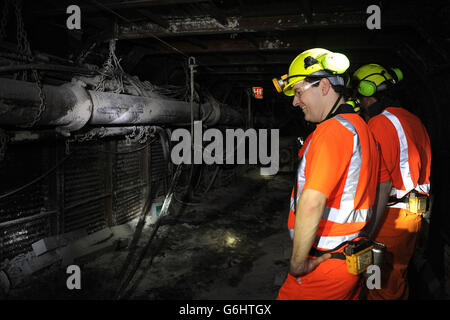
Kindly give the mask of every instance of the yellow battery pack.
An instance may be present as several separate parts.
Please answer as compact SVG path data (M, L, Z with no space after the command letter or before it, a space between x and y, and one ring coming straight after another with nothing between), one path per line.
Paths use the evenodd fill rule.
M427 199L426 196L420 196L422 195L417 196L413 194L409 197L409 211L418 215L420 215L426 212Z
M346 261L347 267L349 273L354 275L358 275L365 271L369 266L373 264L373 258L372 249L374 246L370 240L364 239L350 245L344 249L344 253L346 257Z

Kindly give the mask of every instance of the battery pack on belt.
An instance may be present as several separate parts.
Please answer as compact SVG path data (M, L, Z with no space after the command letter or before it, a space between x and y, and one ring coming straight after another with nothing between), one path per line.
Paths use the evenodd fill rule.
M428 196L419 193L411 192L399 199L391 196L389 199L387 206L391 207L399 203L406 203L404 208L411 212L416 214L421 215L427 211L428 203Z
M327 253L331 253L331 259L335 259L346 260L347 268L348 272L354 275L358 275L364 272L369 266L373 264L374 259L374 255L373 250L376 243L369 239L364 238L357 241L347 241L342 243L337 247L333 249L326 251L321 251L313 247L310 251L310 256L319 257ZM344 252L332 252L337 250L346 245L348 245L344 248ZM380 242L379 245L383 245Z
M354 275L358 275L366 271L366 270L373 262L373 254L372 250L374 247L374 243L369 239L364 238L356 242L350 244L344 249L344 253L346 257L347 268L349 273Z

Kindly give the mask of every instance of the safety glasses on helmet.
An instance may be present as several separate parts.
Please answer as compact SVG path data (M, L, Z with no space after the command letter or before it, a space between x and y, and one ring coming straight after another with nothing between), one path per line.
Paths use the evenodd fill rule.
M295 97L298 98L300 98L306 90L307 90L316 84L320 82L320 80L316 80L316 81L309 83L300 87L295 87L299 84L304 82L304 80L303 80L299 82L294 86Z

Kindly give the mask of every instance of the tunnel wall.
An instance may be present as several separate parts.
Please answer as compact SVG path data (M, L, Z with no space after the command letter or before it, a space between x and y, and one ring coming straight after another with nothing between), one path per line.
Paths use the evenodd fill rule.
M71 155L65 160L65 145L61 142L22 143L9 146L4 161L0 162L0 216L0 262L25 252L32 250L31 244L43 238L84 228L89 234L105 227L124 223L136 218L141 212L145 195L149 187L154 188L160 185L159 194L166 193L168 175L167 166L159 139L147 146L137 143L128 144L123 140L106 140L69 144ZM52 171L43 179L14 194L1 198L5 194L25 185L48 171ZM62 160L61 164L52 170Z
M33 184L23 192L19 192L10 196L0 200L0 225L18 219L22 219L20 223L12 223L6 226L0 228L0 260L11 257L28 250L32 243L51 233L53 225L52 215L39 216L41 212L41 208L48 207L50 211L51 204L45 196L49 194L49 184L44 181ZM45 170L46 162L43 156L46 154L45 149L35 145L20 146L16 145L11 145L4 159L0 164L0 182L1 194L26 184L31 180L30 177L34 177L42 174ZM22 220L35 215L36 218L31 220Z

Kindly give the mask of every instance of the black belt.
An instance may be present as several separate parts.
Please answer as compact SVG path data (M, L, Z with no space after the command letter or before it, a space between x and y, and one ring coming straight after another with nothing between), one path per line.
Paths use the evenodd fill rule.
M406 194L401 198L397 198L393 196L389 196L388 202L387 206L391 206L398 203L409 203L409 201L411 193L412 193L416 194L416 198L418 196L426 196L427 198L429 197L425 195L418 192L414 190L412 190Z
M337 250L343 246L351 242L352 241L345 241L335 248L331 249L332 250L322 251L312 247L309 253L309 255L317 258L323 255L323 254L330 253L331 255L331 259L335 259L346 260L346 257L344 253L342 252L331 252Z
M389 197L387 206L391 206L398 203L409 203L409 199L408 194L401 198L400 199L392 196Z

